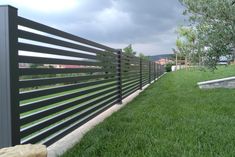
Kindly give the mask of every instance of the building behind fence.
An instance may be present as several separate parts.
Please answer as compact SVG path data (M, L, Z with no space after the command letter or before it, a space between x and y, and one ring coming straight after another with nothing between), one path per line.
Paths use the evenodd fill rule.
M97 43L53 28L18 16L17 9L10 6L0 6L0 34L1 38L0 43L0 119L0 148L17 144L36 143L42 143L48 146L52 144L61 138L99 114L113 105L118 103L121 104L122 100L134 92L153 81L164 72L163 66L154 63L147 60L143 60L137 57L125 54L120 50L111 48Z

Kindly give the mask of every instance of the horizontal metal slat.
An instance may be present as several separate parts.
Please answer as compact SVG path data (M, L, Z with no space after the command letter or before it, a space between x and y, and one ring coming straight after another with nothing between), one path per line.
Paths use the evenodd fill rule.
M129 95L138 90L140 90L140 87L138 86L131 86L131 87L124 91L123 90L122 96Z
M130 90L123 93L123 98L122 96L123 99L127 97L136 91L140 89L139 88L138 86L136 87L134 87L130 89Z
M18 43L18 49L24 51L37 52L47 54L59 55L73 57L83 58L90 59L97 59L97 56L95 55L86 54L78 52L65 50L61 49L47 47L35 45L24 43Z
M144 76L146 77L142 77L143 82L145 80L149 80L149 76Z
M116 50L114 49L106 46L89 40L73 35L69 33L64 32L54 28L38 23L31 20L25 19L27 18L19 17L18 15L18 24L26 27L34 29L51 34L64 38L79 42L85 44L99 48L114 52L118 50Z
M108 74L106 75L96 75L86 76L70 77L53 78L37 79L23 80L19 82L19 86L20 88L24 88L38 86L48 85L61 83L65 83L78 82L88 80L101 78L105 78L116 77L116 74Z
M140 63L140 61L139 60L135 60L129 59L121 58L121 62L125 64L135 64L139 65Z
M123 56L121 56L122 63L123 62L132 62L135 63L133 62L138 63L140 62L140 59L136 58L138 59L134 58L131 58Z
M149 69L142 69L142 72L146 72L149 73Z
M142 78L149 77L149 74L148 73L144 74L142 72Z
M149 84L149 80L144 80L143 79L142 84Z
M103 53L104 51L97 49L89 47L84 46L82 45L69 42L61 40L46 36L37 34L34 33L21 30L18 30L18 37L21 38L44 43L55 45L68 48L77 49L75 50L80 50L93 53Z
M137 76L135 77L140 76L140 72L139 71L137 72L125 72L121 73L121 77L123 78L124 77L128 77L129 75L129 77L133 76Z
M74 98L87 94L101 90L103 90L103 89L117 85L116 83L112 83L112 84L105 85L97 87L91 88L93 89L88 89L80 91L78 91L71 93L59 96L54 96L56 97L48 98L43 100L35 101L37 102L32 102L25 104L21 105L20 108L20 113L22 113L26 112L40 108L56 103L70 99ZM34 113L30 115L24 116L26 117L21 119L27 119L27 118L32 115L36 115L40 116L41 113L45 115L47 111L47 110L51 110L49 111L52 112L51 109L47 109L46 111L42 110L38 113ZM61 109L55 109L53 108L58 108L58 106L52 108L57 111ZM66 102L66 107L70 107L69 106ZM29 121L33 121L33 119L28 119ZM64 105L60 105L59 107L60 107ZM76 101L72 102L75 103ZM39 117L36 118L39 119Z
M144 75L143 77L142 75L142 80L149 79L149 75Z
M57 124L51 128L49 128L31 137L30 137L22 142L23 144L28 143L36 143L49 136L74 123L80 119L84 118L90 114L94 112L103 106L107 105L107 102L109 102L111 100L113 101L117 99L119 97L117 96L115 97L109 100L107 100L110 96L108 97L109 96L102 98L107 101L81 113L81 114L78 115L70 119L64 121L64 122ZM71 114L75 114L81 110L79 107L77 110L68 111L68 112L57 116L50 119L47 122L53 121L58 122L56 121L61 120L71 115ZM90 103L89 105L91 106L98 103ZM80 106L83 107L85 106ZM54 120L57 119L59 120ZM101 100L100 102L102 102Z
M19 63L27 63L44 64L50 64L67 65L72 65L89 66L102 66L102 63L97 61L83 60L69 60L53 58L34 57L28 56L20 56L18 57Z
M140 84L140 83L139 79L134 79L136 80L131 80L122 84L122 88L124 88L132 84L136 83Z
M106 110L112 106L117 103L117 102L116 98L108 100L104 103L102 104L104 105L98 105L101 106L100 108L88 116L84 118L80 121L68 127L62 131L61 131L53 136L43 141L43 143L47 146L48 146L52 144L58 140L74 130L80 126L84 124L90 120Z
M134 83L133 83L122 88L122 92L124 92L129 89L135 86L137 87L138 86L139 88L139 82L138 81Z
M129 70L125 70L121 71L122 75L135 74L135 73L138 74L140 73L140 70L130 69Z
M122 72L122 76L128 76L135 75L135 74L140 76L140 71L130 71L126 72Z
M134 71L130 71L124 72L125 71L122 72L122 76L126 76L133 75L133 74L140 75L140 71L136 71L132 70Z
M140 79L139 75L135 76L125 77L122 77L122 82L130 80Z
M142 71L142 74L147 75L145 74L149 74L149 71Z
M121 68L122 66L122 70L131 69L139 70L140 68L140 66L138 65L123 65L122 63Z
M136 68L140 68L139 64L133 64L125 63L121 63L121 65L123 68L127 68L131 67Z
M138 82L139 81L140 83L140 79L138 78L133 79L123 80L122 81L122 87L126 86L127 84L133 82L134 81Z
M149 65L142 65L142 69L149 69Z
M78 73L88 73L105 72L114 72L118 71L116 69L108 68L77 68L23 68L19 69L19 74L20 76L31 75L37 75L54 74L61 74Z
M91 102L81 105L76 108L72 110L71 110L58 114L57 115L39 122L21 129L21 136L22 138L26 137L31 134L49 126L61 120L73 115L74 114L81 112L81 111L86 109L100 102L109 98L111 97L109 96L115 96L117 93L118 92L114 93L114 92L106 96L105 96ZM89 96L81 99L79 99L82 104L84 102L92 96ZM98 95L97 93L96 95Z
M149 80L146 80L141 83L144 85L145 85L149 84Z
M138 67L133 67L129 66L131 67L122 67L122 72L129 71L140 71L140 68Z
M121 64L126 65L140 65L140 62L138 61L130 61L122 59L121 62Z
M54 94L71 90L75 90L75 89L87 87L100 84L116 81L116 78L111 78L113 79L108 79L96 81L92 81L88 82L78 83L70 85L64 85L62 86L49 88L36 90L24 92L20 92L19 98L22 102L22 100L31 99L38 97Z
M36 112L22 117L20 117L20 122L21 126L43 118L50 115L66 109L72 107L78 103L79 103L79 100L74 100L74 101L66 103L46 109L39 111ZM75 93L74 96L77 94L83 95L83 93L86 94L86 92L82 92L78 93ZM104 89L103 88L99 88L99 91L100 90ZM106 88L110 87L112 86L108 86ZM97 92L98 90L98 89L96 90Z
M126 84L124 83L135 80L140 80L140 78L138 77L134 77L132 78L122 79L122 84Z
M135 77L139 77L141 75L138 73L134 74L124 75L123 74L121 78L123 79Z
M122 68L129 69L127 68L131 68L140 69L140 66L137 64L131 64L123 63L121 64Z
M124 91L123 90L122 96L123 96L132 91L135 90L135 91L140 89L140 86L137 85L133 86L135 85L132 86Z

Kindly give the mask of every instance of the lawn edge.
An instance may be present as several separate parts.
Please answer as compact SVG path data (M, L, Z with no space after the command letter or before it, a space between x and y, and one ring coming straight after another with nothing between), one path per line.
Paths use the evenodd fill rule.
M58 141L47 148L48 156L49 157L56 157L61 155L65 152L71 148L81 140L86 133L92 129L97 125L101 123L107 118L109 117L114 113L118 111L125 106L130 102L148 87L155 81L156 81L165 75L167 73L164 73L164 74L157 78L149 84L145 85L142 89L143 90L138 90L130 95L124 99L123 98L122 104L115 104L111 107L100 114L86 123L75 130Z

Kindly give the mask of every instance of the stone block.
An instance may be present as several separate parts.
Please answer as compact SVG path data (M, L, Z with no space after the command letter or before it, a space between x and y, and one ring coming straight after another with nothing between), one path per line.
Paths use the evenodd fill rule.
M47 157L47 150L46 146L42 145L36 145L28 144L26 145L19 145L12 147L4 148L0 149L0 157Z

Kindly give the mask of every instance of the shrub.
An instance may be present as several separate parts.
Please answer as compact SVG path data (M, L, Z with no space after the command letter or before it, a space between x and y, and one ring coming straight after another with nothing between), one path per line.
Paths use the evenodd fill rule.
M169 63L165 65L165 68L166 72L171 72L172 71L171 68L173 64Z

